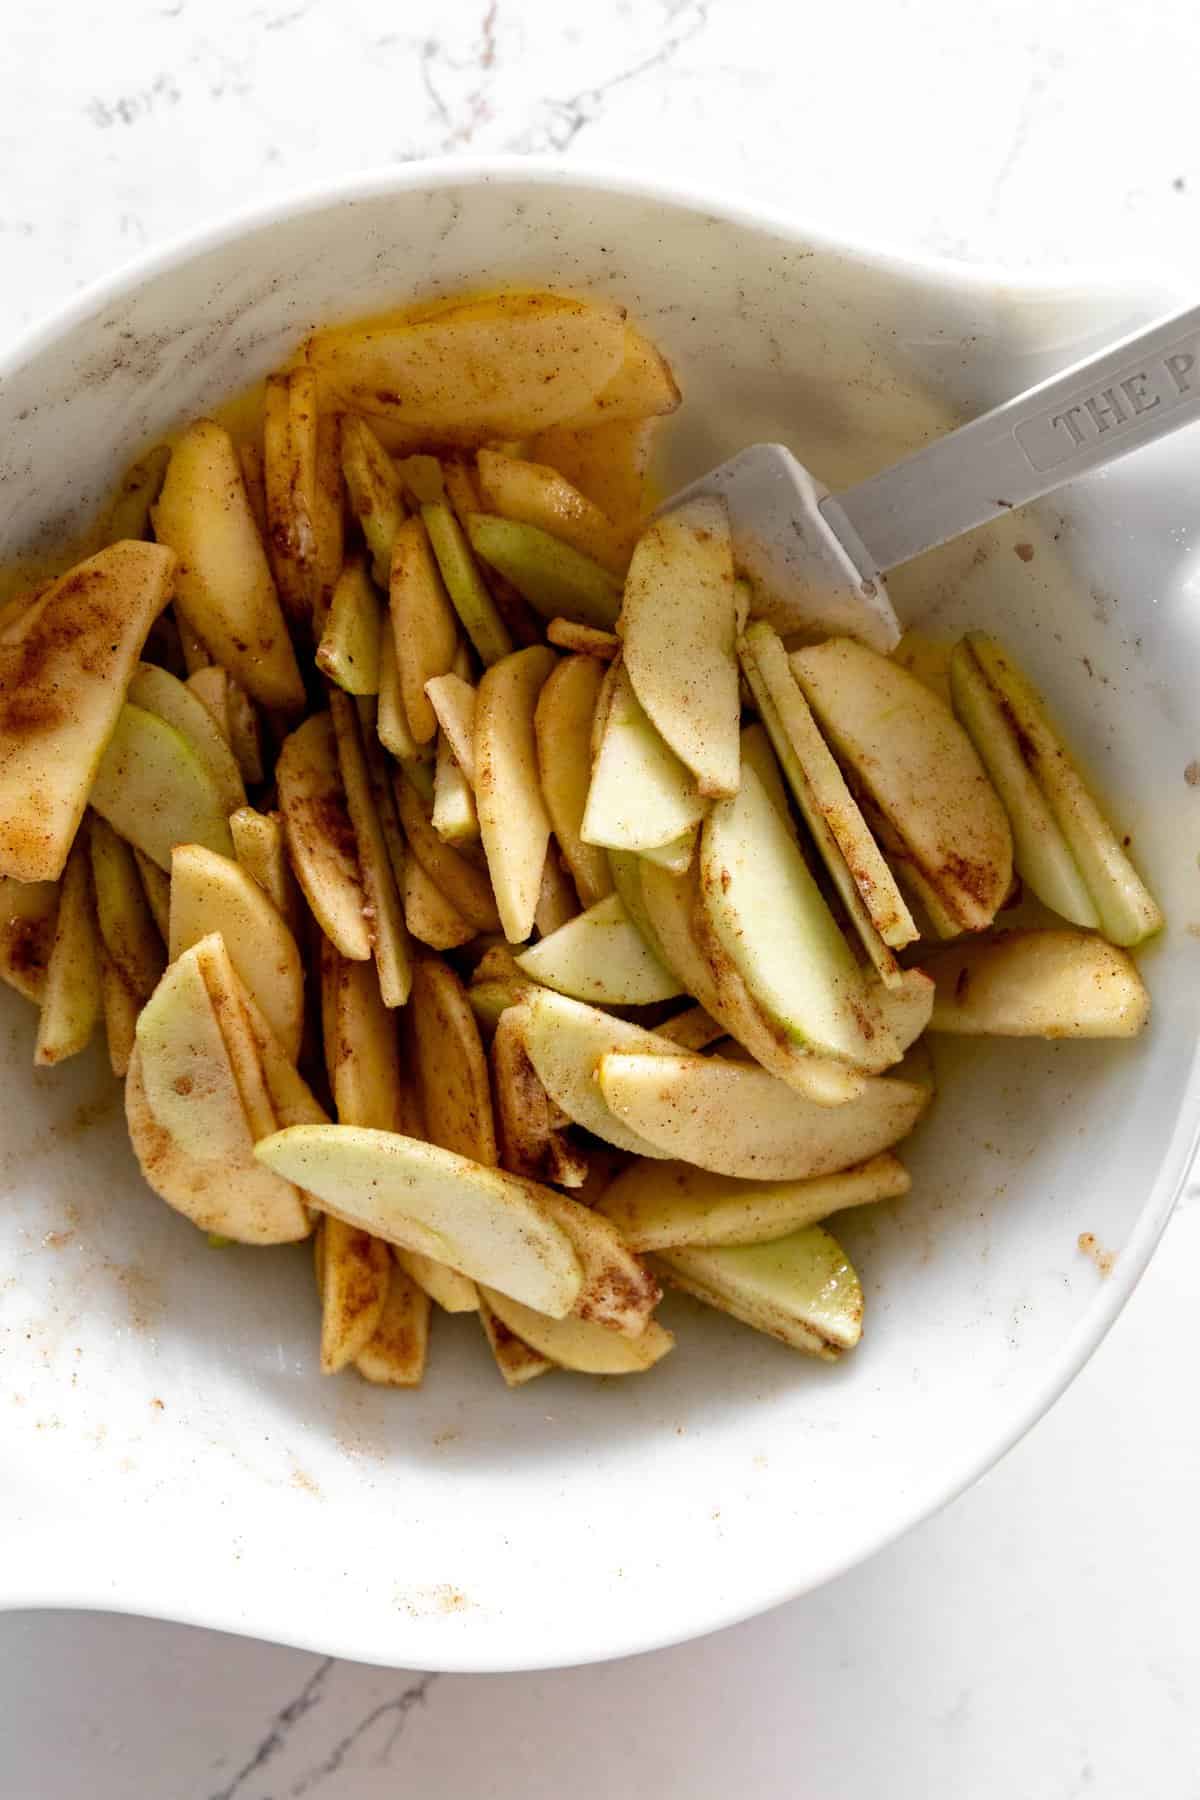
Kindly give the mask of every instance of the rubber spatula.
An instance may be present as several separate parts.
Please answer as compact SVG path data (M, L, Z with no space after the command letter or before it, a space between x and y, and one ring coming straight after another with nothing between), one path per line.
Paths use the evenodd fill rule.
M885 571L1200 418L1200 310L1199 306L1161 320L1066 370L841 493L831 493L780 444L753 445L684 489L659 510L666 512L699 495L721 495L728 503L737 562L762 595L762 611L780 631L852 635L887 653L902 634L882 579Z

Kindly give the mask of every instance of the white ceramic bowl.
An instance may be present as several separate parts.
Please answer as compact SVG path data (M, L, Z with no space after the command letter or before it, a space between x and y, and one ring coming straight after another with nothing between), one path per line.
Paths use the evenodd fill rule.
M1156 1014L1138 1046L983 1044L940 1055L941 1096L911 1149L912 1197L839 1222L868 1290L867 1336L855 1355L828 1369L679 1299L667 1302L679 1349L649 1377L605 1384L558 1376L508 1395L468 1320L436 1320L429 1381L416 1396L318 1376L309 1252L213 1251L141 1184L125 1139L119 1093L97 1052L57 1073L32 1073L32 1010L0 993L4 1095L0 1403L0 1604L110 1607L203 1623L380 1662L452 1669L506 1669L598 1659L658 1645L747 1616L843 1571L944 1502L994 1462L1058 1395L1110 1324L1145 1264L1187 1171L1197 1124L1195 973L1200 795L1183 776L1199 749L1200 622L1189 534L1197 518L1194 435L1145 453L1049 509L1009 520L898 575L892 588L904 618L943 635L981 624L1009 638L1070 719L1167 910L1172 927L1144 960ZM672 357L687 399L669 434L668 478L690 476L755 438L783 438L832 485L879 467L951 418L1011 392L1174 300L1160 288L1017 286L946 265L915 265L815 236L794 223L629 181L534 165L449 163L357 180L188 240L93 291L8 356L0 370L1 561L81 523L144 441L268 370L315 323L421 295L511 281L569 284L625 301ZM1107 1281L1076 1245L1087 1230L1117 1258Z

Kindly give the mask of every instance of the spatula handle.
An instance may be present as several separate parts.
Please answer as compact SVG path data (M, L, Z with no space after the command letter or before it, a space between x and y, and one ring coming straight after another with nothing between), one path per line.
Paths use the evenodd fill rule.
M821 504L829 524L855 553L854 533L873 572L882 572L1200 418L1200 306L1165 318L1025 392L889 468Z

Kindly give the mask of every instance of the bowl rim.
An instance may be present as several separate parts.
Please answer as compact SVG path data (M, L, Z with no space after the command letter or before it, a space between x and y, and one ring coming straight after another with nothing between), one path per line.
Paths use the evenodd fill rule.
M1166 312L1181 291L1178 273L1166 265L1143 264L1134 273L1111 264L1014 270L999 263L964 263L944 255L914 251L864 234L842 233L732 187L657 179L598 161L568 161L550 156L443 156L345 174L253 202L182 231L92 281L0 348L1 381L78 325L174 268L267 226L322 211L334 203L374 200L400 191L520 183L607 193L705 214L905 278L969 295L996 293L1041 299L1077 295L1160 302ZM1133 1293L1187 1182L1200 1145L1200 1107L1195 1104L1200 1039L1185 1084L1184 1100L1154 1182L1110 1276L1019 1404L1002 1416L984 1445L945 1467L935 1495L924 1488L851 1551L823 1563L815 1577L761 1580L752 1593L720 1607L694 1605L672 1623L633 1629L626 1642L564 1659L540 1653L499 1657L447 1642L444 1657L431 1666L451 1672L495 1672L573 1666L666 1648L747 1620L823 1585L864 1562L942 1509L996 1465L1054 1404L1099 1346ZM0 1609L59 1607L124 1611L256 1636L368 1662L383 1660L369 1647L354 1644L352 1631L271 1636L269 1621L242 1621L201 1598L191 1608L158 1611L131 1598L127 1605L101 1579L90 1594L73 1581L57 1592L52 1570L13 1569L0 1595Z

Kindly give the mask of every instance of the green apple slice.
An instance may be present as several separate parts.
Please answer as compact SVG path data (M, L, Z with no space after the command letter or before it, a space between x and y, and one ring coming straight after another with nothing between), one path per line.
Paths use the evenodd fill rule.
M267 707L294 710L304 705L304 688L232 438L225 428L209 419L192 424L176 443L153 517L156 538L178 554L174 603L212 655L256 701Z
M140 1002L148 998L163 973L167 961L162 939L152 915L132 849L96 814L91 819L89 833L93 883L100 934L114 967Z
M343 691L352 695L376 695L380 687L380 641L387 624L378 594L361 557L354 557L344 565L335 585L329 611L316 652L316 666Z
M626 1050L647 1056L670 1055L672 1046L651 1032L544 988L532 988L523 1001L525 1047L539 1079L551 1098L570 1119L616 1147L639 1155L670 1156L615 1118L605 1104L594 1076L602 1056L609 1051Z
M688 1246L711 1247L748 1245L775 1240L819 1222L838 1211L905 1195L911 1187L910 1176L895 1156L885 1152L856 1167L822 1177L788 1182L747 1182L697 1169L685 1163L639 1162L632 1165L610 1185L597 1203L596 1212L612 1220L629 1248L641 1253Z
M561 617L603 630L613 628L621 605L621 582L598 562L536 525L477 512L467 517L467 530L473 551L513 585L545 620Z
M632 853L613 850L605 853L613 887L621 900L631 924L635 927L658 962L668 966L652 924L642 891L642 859ZM686 983L679 983L686 992Z
M261 1163L310 1192L325 1210L404 1248L409 1241L409 1220L421 1227L419 1248L428 1254L427 1239L432 1233L442 1245L441 1259L473 1278L558 1318L570 1312L582 1287L582 1270L570 1241L544 1205L544 1191L535 1184L473 1162L454 1153L397 1134L337 1125L292 1128L274 1135L255 1147Z
M841 1058L856 1066L878 1069L898 1060L898 1053L870 999L860 971L811 874L793 834L752 768L746 767L738 794L715 804L703 828L700 853L701 904L719 942L742 974L750 993L790 1038L817 1054Z
M630 1337L573 1316L558 1320L546 1317L500 1293L486 1290L485 1299L506 1327L550 1362L565 1369L596 1375L621 1375L645 1372L674 1347L674 1336L651 1319L639 1337Z
M695 1297L798 1350L831 1360L860 1341L864 1303L861 1282L838 1242L819 1226L814 1225L770 1243L744 1247L678 1249L661 1253L653 1260L669 1281Z
M900 1053L906 1052L928 1027L934 1004L934 982L921 968L899 970L899 979L891 985L885 985L880 981L871 984L871 997Z
M320 1367L323 1374L334 1374L355 1360L373 1338L383 1316L393 1267L390 1247L366 1231L326 1215L318 1226L317 1273L322 1313L320 1341Z
M647 861L674 874L684 874L691 866L699 833L699 826L694 824L677 837L662 845L646 847L637 853Z
M741 734L741 757L744 764L751 767L788 830L792 831L792 822L786 787L768 734L763 724L755 723L745 727Z
M294 1062L299 1056L304 1017L304 973L296 940L274 903L237 861L213 853L198 844L177 845L172 858L169 946L172 962L210 933L220 933L239 978L258 1005L288 1057Z
M1027 765L1017 731L981 669L969 640L963 639L955 648L949 660L949 683L955 713L968 732L1007 811L1014 839L1014 864L1024 883L1048 907L1081 928L1098 929L1101 920L1079 869L1052 810Z
M246 793L241 773L229 743L200 695L164 669L142 662L134 673L127 692L128 703L155 714L181 734L212 778L226 816L246 804Z
M870 1078L858 1098L836 1107L814 1104L754 1064L711 1057L663 1054L602 1052L598 1066L599 1089L606 1107L630 1133L655 1146L659 1157L686 1161L714 1172L746 1179L797 1180L835 1172L869 1159L908 1134L929 1101L928 1090L900 1078Z
M96 922L86 821L72 846L62 878L54 935L45 972L34 1056L35 1066L51 1066L83 1051L88 1045L103 1011L100 972L101 942Z
M478 688L475 733L476 799L482 839L497 908L506 938L512 943L525 942L532 932L552 825L543 797L539 778L535 720L539 693L558 661L549 647L535 645L507 656L486 670Z
M707 807L684 764L665 743L640 704L622 660L612 664L597 714L598 742L581 832L584 841L610 848L640 852L672 843L700 821Z
M967 733L937 696L895 661L852 640L841 638L793 653L789 664L837 758L891 827L907 859L930 886L943 907L965 930L985 929L1008 894L1012 879L1012 840L1007 816Z
M1095 934L1063 928L1002 932L993 938L939 949L928 958L926 968L937 984L930 1030L959 1034L1056 1038L1122 1038L1135 1036L1144 1028L1150 1013L1150 996L1129 954Z
M340 774L333 722L328 711L312 715L283 742L276 767L279 802L292 869L322 930L343 956L353 960L369 960L372 947L356 839Z
M237 862L263 891L281 914L298 942L303 926L304 913L288 861L282 825L278 814L265 814L246 806L230 816L229 824Z
M185 737L157 715L128 704L122 707L93 782L90 803L117 833L167 871L176 843L195 842L226 856L233 851L224 803L216 783Z
M571 997L602 1005L641 1005L672 998L684 991L671 973L659 962L629 917L618 894L611 894L516 957L518 967L535 980Z
M369 710L365 731L360 726L360 717L353 700L340 690L330 689L329 702L339 768L349 817L354 834L372 950L385 1003L392 1008L405 1004L412 982L412 952L400 897L380 806L391 807L391 797L386 782L373 783L363 742L371 735ZM369 699L359 703L370 707Z
M535 715L535 734L542 792L552 827L583 905L589 908L612 891L613 879L604 850L583 840L582 828L592 774L591 746L593 725L604 679L604 668L593 657L579 655L564 657L552 671L541 690Z
M444 502L421 506L421 516L436 558L443 582L463 627L486 668L510 655L513 649L512 637L481 575L472 550L455 515Z
M741 662L757 708L809 831L867 954L885 983L896 980L898 968L893 951L915 940L918 932L898 885L819 730L789 666L783 644L770 626L761 622L749 627L741 643Z
M1099 915L1104 934L1114 943L1131 947L1161 929L1164 916L1132 865L1116 833L1102 813L1037 692L997 641L973 632L965 640L988 683L1002 703L1021 752L1052 811Z
M638 700L663 740L693 774L699 795L719 798L737 793L739 766L739 698L732 543L725 501L704 497L657 518L639 538L626 576L621 615L624 664Z
M550 1371L555 1365L547 1358L527 1344L501 1320L481 1292L478 1297L478 1309L482 1326L498 1369L507 1387L513 1390Z
M24 881L56 880L62 872L107 743L115 730L125 692L148 631L170 596L174 559L168 551L146 543L124 542L113 545L56 580L0 630L0 873Z

